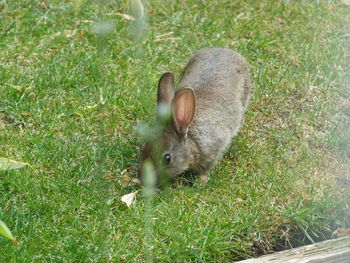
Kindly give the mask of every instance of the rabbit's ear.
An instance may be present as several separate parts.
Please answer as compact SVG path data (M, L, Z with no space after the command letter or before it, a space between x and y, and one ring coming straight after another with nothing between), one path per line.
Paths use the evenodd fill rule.
M171 73L168 72L163 74L159 81L158 88L157 100L157 104L163 103L171 105L170 104L171 102L174 97L174 77L172 73Z
M184 88L176 92L175 97L172 103L173 103L174 117L175 127L179 135L186 137L187 135L188 129L190 126L195 114L196 104L195 94L193 89L191 88Z

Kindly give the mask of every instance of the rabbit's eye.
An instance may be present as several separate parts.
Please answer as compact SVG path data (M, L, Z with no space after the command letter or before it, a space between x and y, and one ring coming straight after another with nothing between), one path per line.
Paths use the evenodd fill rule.
M165 154L163 157L164 163L166 164L170 164L171 160L171 158L170 154Z

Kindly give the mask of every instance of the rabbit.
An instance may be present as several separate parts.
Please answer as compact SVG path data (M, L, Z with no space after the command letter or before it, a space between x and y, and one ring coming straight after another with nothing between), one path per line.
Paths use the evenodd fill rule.
M249 66L245 59L239 54L228 48L215 47L202 49L192 56L185 68L181 80L178 85L177 91L174 90L174 77L172 73L164 73L159 81L158 87L157 106L159 112L161 105L168 105L171 109L171 120L164 128L159 137L160 153L164 168L169 176L173 178L187 172L199 177L202 182L207 182L210 169L219 161L230 144L231 140L239 131L251 96L252 86L250 79ZM154 160L153 146L151 142L146 142L141 148L139 171L138 175L142 182L142 167L145 160L150 160L156 163L160 160Z

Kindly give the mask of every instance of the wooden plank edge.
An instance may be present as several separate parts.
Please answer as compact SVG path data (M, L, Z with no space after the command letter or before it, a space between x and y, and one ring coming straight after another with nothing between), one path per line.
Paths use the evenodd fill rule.
M350 263L350 236L341 238L324 241L309 245L296 248L274 253L257 258L253 259L249 259L236 262L239 263Z

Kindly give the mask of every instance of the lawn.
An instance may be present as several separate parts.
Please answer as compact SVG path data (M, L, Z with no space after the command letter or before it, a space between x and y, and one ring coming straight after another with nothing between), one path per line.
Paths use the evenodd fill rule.
M0 4L0 156L29 163L29 167L14 171L0 171L0 219L6 223L18 240L16 245L0 236L0 262L144 262L152 258L156 262L227 262L331 238L333 231L340 227L350 228L350 190L349 185L350 131L350 7L340 1L246 0L242 1L222 0L218 1L200 0L149 0L145 5L146 24L141 29L125 15L129 12L127 1L2 0ZM120 196L139 189L135 186L123 187L118 180L125 174L134 175L137 168L140 139L136 134L136 128L141 122L152 123L154 117L157 81L163 72L173 71L178 82L183 67L193 53L203 47L222 46L233 48L242 54L250 64L255 89L244 125L224 158L212 171L207 186L196 182L191 186L178 183L159 192L148 202L140 193L130 209L120 202ZM136 42L135 33L142 37Z

